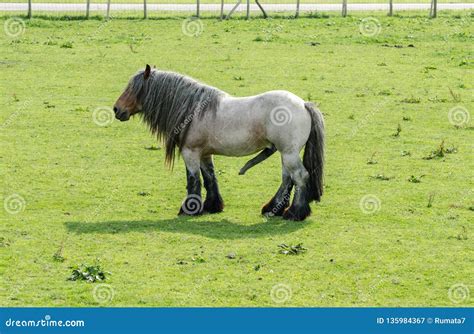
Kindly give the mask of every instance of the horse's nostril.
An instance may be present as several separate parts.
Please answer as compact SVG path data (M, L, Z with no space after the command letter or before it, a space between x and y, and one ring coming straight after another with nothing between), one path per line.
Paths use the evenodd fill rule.
M118 112L118 108L116 107L113 108L114 113L117 113Z

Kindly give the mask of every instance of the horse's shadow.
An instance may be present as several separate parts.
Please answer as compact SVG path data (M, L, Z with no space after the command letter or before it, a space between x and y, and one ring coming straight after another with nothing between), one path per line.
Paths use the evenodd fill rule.
M286 234L301 229L310 222L301 222L287 221L280 218L273 218L249 225L242 224L224 219L216 221L209 221L199 217L195 218L191 217L179 217L172 219L142 220L132 221L75 222L66 222L65 225L68 231L79 234L88 233L99 233L110 234L134 232L143 232L158 231L176 233L185 233L199 235L215 239L234 239L257 238L264 236Z

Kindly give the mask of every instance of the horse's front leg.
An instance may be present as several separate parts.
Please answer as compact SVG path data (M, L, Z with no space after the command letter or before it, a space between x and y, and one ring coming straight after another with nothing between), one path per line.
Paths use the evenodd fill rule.
M186 168L187 182L187 195L180 208L179 215L198 215L202 213L203 208L203 204L201 194L200 166L200 153L194 150L186 149L186 148L181 151Z
M224 207L224 203L221 196L219 191L217 179L215 175L213 160L211 156L201 158L201 172L203 177L204 183L206 190L206 198L204 204L204 212L215 213L222 212Z

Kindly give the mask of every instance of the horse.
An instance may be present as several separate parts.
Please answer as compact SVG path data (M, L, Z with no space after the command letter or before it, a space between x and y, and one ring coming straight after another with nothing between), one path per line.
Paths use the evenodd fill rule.
M218 213L223 211L224 202L220 194L212 156L217 155L237 157L250 155L260 152L256 157L252 159L239 171L243 175L248 169L263 161L277 151L281 153L282 171L282 181L276 193L260 211L264 216L282 216L285 220L302 221L311 214L310 202L319 202L323 193L324 148L324 119L322 113L314 105L287 91L269 91L258 95L245 97L234 97L217 88L202 83L187 76L173 72L160 70L147 66L132 76L125 89L119 97L113 107L115 118L123 122L129 120L131 116L138 114L153 134L164 143L165 153L165 162L172 168L175 158L177 148L185 163L187 180L187 195L181 206L178 215L198 215L206 213ZM201 174L206 192L205 201L201 196ZM305 147L302 160L299 154L303 147ZM295 188L292 204L290 201L293 188Z

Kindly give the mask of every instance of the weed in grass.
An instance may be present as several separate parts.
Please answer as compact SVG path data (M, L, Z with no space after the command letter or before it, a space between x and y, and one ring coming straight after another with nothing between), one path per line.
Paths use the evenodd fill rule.
M73 48L73 43L70 41L66 41L68 42L64 42L63 45L62 43L60 47L63 48Z
M429 155L424 157L423 159L428 160L443 158L447 154L457 153L457 148L453 146L449 148L445 148L444 141L444 139L440 144L437 149L433 150Z
M228 254L227 253L226 258L230 259L234 259L236 258L236 254L233 252L232 252Z
M93 265L80 264L82 265L71 267L72 273L68 280L73 281L85 281L93 283L93 282L102 281L106 280L107 276L105 275L109 275L112 273L104 271L98 261Z
M427 208L431 208L433 204L435 196L435 194L433 193L431 193L428 198L428 201Z
M413 175L412 174L408 180L408 182L415 183L421 183L421 178L422 178L426 175L421 175L417 177L418 176Z
M451 88L448 88L451 95L453 99L453 101L457 103L461 102L461 99L460 94L455 93Z
M402 120L405 121L410 121L413 119L411 117L407 116L403 116Z
M194 255L196 256L191 257L191 261L195 263L204 263L207 261L204 258L198 255Z
M390 90L386 89L385 90L379 91L378 94L380 96L390 96L392 94Z
M424 68L424 72L427 73L431 70L436 70L437 68L433 66L425 66Z
M348 119L353 120L355 119L355 115L353 113L349 115L348 118Z
M147 196L150 196L151 194L151 193L143 191L141 191L136 194L139 196L145 196L143 197Z
M277 246L280 248L279 253L285 255L298 255L306 252L308 250L307 249L303 247L302 243L299 243L295 245L291 245L281 244Z
M392 179L394 177L389 177L382 174L376 174L378 175L370 176L370 177L377 180L388 181Z
M6 247L10 246L10 244L9 240L5 239L7 238L1 237L0 238L0 247Z
M53 255L52 257L54 262L64 262L65 260L64 256L63 255L63 244L61 244L61 245L58 249Z
M46 109L51 109L56 107L55 105L51 104L49 103L51 102L45 101L44 100L43 104Z
M419 104L421 102L421 98L417 97L411 97L409 98L405 98L401 100L401 102L411 104Z
M461 227L461 231L455 236L450 236L449 239L453 239L460 240L458 241L468 240L468 234L467 229L463 224Z
M404 150L402 151L401 152L401 156L403 157L407 156L411 156L411 152L409 151Z
M372 165L374 165L378 163L378 162L379 161L375 160L375 156L377 152L374 152L368 160L367 158L367 164Z
M393 135L392 133L392 137L396 137L395 138L399 137L402 130L400 122L397 127L396 131Z

